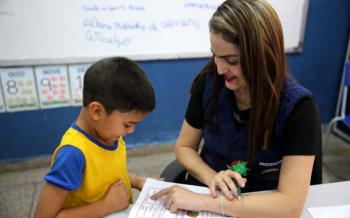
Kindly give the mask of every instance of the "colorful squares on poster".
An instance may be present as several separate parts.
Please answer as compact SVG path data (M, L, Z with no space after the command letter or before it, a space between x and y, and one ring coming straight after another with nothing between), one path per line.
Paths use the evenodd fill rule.
M35 67L36 82L38 91L40 104L41 108L47 108L67 106L71 104L68 84L67 69L66 65L60 65L58 66L45 66Z
M29 67L19 67L17 68L7 68L1 69L1 79L2 89L6 106L6 110L9 111L30 110L39 108L39 105L35 86L35 82L33 68Z
M92 65L90 64L81 64L77 65L69 65L68 68L69 75L70 81L70 92L72 96L72 101L73 105L82 105L82 100L83 84L83 80L86 70Z

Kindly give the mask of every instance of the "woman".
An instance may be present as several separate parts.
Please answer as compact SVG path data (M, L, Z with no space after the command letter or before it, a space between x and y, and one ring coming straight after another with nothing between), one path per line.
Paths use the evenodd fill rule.
M209 23L212 58L192 83L191 97L181 131L176 144L176 158L190 174L187 183L208 185L212 196L197 194L176 186L161 191L153 196L154 200L165 195L164 205L175 213L178 209L205 210L240 217L300 217L310 183L321 183L321 166L320 158L321 132L318 111L311 93L294 81L288 73L285 55L282 28L277 14L265 0L226 0L215 12ZM226 168L233 162L247 165L247 174L245 178L239 173ZM277 189L276 191L243 195L238 201L237 188L245 192ZM202 138L204 142L202 151L198 155L199 145Z

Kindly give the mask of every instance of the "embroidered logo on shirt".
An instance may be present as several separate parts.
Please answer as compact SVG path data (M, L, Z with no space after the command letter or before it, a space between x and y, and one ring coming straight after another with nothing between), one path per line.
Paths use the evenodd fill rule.
M282 160L278 160L280 161L272 162L259 162L259 166L270 167L275 166L281 164Z
M274 167L281 164L282 160L278 160L280 161L272 162L267 162L269 163L263 162L259 162L259 166L268 167ZM269 168L271 169L267 169L260 172L260 174L275 173L279 171L279 168Z

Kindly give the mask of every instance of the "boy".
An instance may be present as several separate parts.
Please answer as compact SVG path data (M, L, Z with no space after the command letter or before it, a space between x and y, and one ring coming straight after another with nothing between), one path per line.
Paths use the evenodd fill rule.
M126 148L122 137L134 131L135 127L155 106L154 90L142 69L134 62L128 59L120 57L102 59L92 65L87 71L84 78L83 99L83 107L76 122L65 133L60 144L56 149L52 158L52 166L50 171L45 177L46 183L41 193L34 217L100 217L127 208L131 200L131 187L141 190L145 181L144 177L128 174L126 164Z

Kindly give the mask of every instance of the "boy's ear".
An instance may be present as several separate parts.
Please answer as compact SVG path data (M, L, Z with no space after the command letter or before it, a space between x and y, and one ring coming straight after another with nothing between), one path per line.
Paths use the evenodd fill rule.
M88 111L90 115L91 118L96 121L100 120L105 114L106 113L105 109L102 104L96 101L92 102L88 105Z

